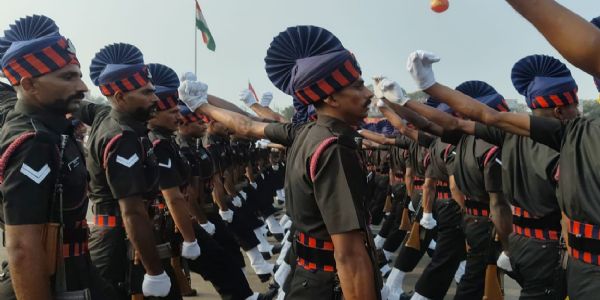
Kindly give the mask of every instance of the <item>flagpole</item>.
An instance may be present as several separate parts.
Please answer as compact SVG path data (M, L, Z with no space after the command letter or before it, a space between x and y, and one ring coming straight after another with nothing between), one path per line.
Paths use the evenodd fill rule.
M197 38L197 34L196 21L196 17L194 14L194 74L197 75L197 45L198 47ZM196 1L194 4L196 5ZM194 11L196 11L195 9Z

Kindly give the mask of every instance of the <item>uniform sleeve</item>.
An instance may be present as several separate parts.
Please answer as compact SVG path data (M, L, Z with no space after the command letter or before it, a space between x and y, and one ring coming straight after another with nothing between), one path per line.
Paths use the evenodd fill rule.
M429 148L432 143L436 140L436 137L434 137L421 131L418 131L418 144L423 147L428 148Z
M537 142L544 144L553 149L559 152L561 147L563 137L565 133L565 127L559 120L551 118L531 116L530 119L530 138Z
M157 144L154 149L154 152L157 158L158 167L159 171L159 188L162 190L168 189L173 187L177 187L182 185L186 183L186 178L181 178L182 170L177 170L177 167L181 165L175 161L180 159L179 155L170 147L168 142L164 141Z
M17 148L10 158L4 172L4 181L0 186L3 198L4 219L5 223L10 225L43 224L49 221L49 211L53 195L57 169L57 150L55 146L48 143L37 141L33 139L25 142Z
M500 155L502 150L496 147L492 147L486 154L484 162L484 178L485 188L488 193L498 193L502 192L502 164ZM488 152L493 150L493 153Z
M444 131L442 135L442 142L443 142L448 144L457 145L463 136L464 134L463 132L456 130L452 130L454 131Z
M412 143L412 140L409 138L403 135L397 135L395 138L395 146L396 146L403 149L409 149Z
M107 112L111 108L107 105L101 105L97 104L87 101L82 101L80 108L77 112L74 113L74 117L80 120L87 125L90 126L92 125L97 114L102 111L106 110Z
M446 164L446 168L449 176L453 176L455 171L455 167L456 147L453 145L449 144L446 152L446 148L445 150L445 155L444 159Z
M293 142L300 127L300 125L296 125L291 123L271 123L265 127L265 136L270 140L275 143L283 145L287 147L291 146Z
M502 146L505 138L505 131L499 129L495 127L485 125L476 121L475 128L475 136L491 144L498 146Z
M106 167L107 177L107 181L114 199L121 199L129 197L141 195L145 193L147 188L145 180L146 176L144 171L142 146L138 139L132 134L124 133L122 137L117 140L111 147L108 154Z
M360 218L364 218L365 214L361 209L366 198L366 193L367 189L365 175L357 158L357 153L349 147L337 144L333 144L320 156L318 164L319 168L313 181L316 202L328 231L331 234L336 234L348 232L355 230L362 229L361 225Z

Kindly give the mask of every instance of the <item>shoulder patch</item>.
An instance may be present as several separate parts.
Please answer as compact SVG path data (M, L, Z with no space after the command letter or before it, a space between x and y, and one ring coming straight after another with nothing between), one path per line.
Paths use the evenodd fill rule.
M23 163L20 172L27 177L33 181L37 184L40 184L47 176L51 171L51 170L48 164L43 165L39 170L36 170L31 167L25 163Z
M133 155L128 158L123 157L119 155L116 156L116 162L128 168L131 168L138 160L139 162L139 157L135 152Z
M165 168L170 169L172 165L172 162L170 158L169 158L167 162L167 163L164 164L159 162L158 164L160 167L164 167Z

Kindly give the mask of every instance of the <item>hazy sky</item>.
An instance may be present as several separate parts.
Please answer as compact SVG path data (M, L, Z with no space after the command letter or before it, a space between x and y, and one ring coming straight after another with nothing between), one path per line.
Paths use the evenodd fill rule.
M289 26L310 24L324 27L336 34L346 47L355 53L363 70L363 76L369 83L372 76L382 74L399 81L408 92L417 88L405 69L406 56L413 50L422 49L433 51L442 57L442 61L435 65L436 77L439 82L452 86L474 79L487 81L507 98L523 99L514 89L510 80L510 69L518 59L531 54L550 54L564 61L533 27L517 14L504 0L450 0L450 9L440 15L429 10L429 0L253 0L200 0L204 15L216 41L216 52L210 52L198 38L198 77L209 85L209 92L238 103L238 93L251 81L257 92L272 91L275 95L274 106L283 107L291 104L291 98L277 90L271 83L265 73L263 60L270 42L275 35ZM4 0L0 8L0 27L3 31L18 18L32 14L44 14L54 19L60 27L62 34L70 38L76 46L86 82L94 94L99 95L99 90L91 84L89 77L89 63L96 52L108 43L127 42L137 46L143 51L146 63L156 62L166 64L180 73L194 69L194 55L195 13L193 0L104 0L100 1L78 0L26 0L12 1ZM564 0L560 2L588 20L600 14L598 0ZM587 99L596 98L598 94L590 76L570 66L572 72L579 85L579 97Z

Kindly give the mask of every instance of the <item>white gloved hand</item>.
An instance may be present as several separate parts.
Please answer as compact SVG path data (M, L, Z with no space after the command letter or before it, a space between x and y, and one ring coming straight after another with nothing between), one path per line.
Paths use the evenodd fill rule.
M266 92L262 94L260 102L260 105L264 107L269 107L269 106L271 103L273 98L273 94L270 92Z
M170 279L164 270L160 275L154 275L145 274L142 285L142 289L144 296L149 297L164 297L168 295L171 287L171 283Z
M242 200L247 200L247 193L243 191L239 191L239 193L241 196Z
M278 171L279 169L279 165L272 165L272 169L275 171Z
M413 206L412 201L410 201L408 207L409 210L413 212L416 212L415 208Z
M378 84L384 79L387 78L384 76L375 76L374 78L373 76L374 85L373 83L374 95L377 99L380 99L384 97L383 92L383 91L378 88Z
M386 105L386 104L382 99L378 99L376 105L378 108L385 107Z
M433 229L437 224L436 220L433 218L432 213L423 213L423 215L420 221L420 225L427 229Z
M513 271L510 261L509 255L508 257L505 252L506 251L502 251L496 263L497 265L497 267L509 272Z
M420 89L423 90L427 89L436 83L436 82L432 68L432 64L440 61L440 58L433 53L421 50L419 50L410 54L407 61L407 69Z
M207 94L208 87L206 84L199 81L186 80L182 82L178 89L179 94L179 98L189 107L191 111L195 111L199 107L204 104L208 103L207 96L208 98L208 92Z
M408 99L407 98L401 86L397 82L384 78L379 81L377 85L374 89L379 91L383 97L379 99L384 98L388 100L399 104L404 105ZM379 102L376 104L381 107Z
M239 196L234 196L232 200L232 204L236 207L238 207L238 208L242 206L242 202Z
M194 260L197 258L201 255L201 250L196 239L192 242L189 242L183 241L182 246L181 252L181 256L188 259Z
M208 223L200 224L200 225L210 236L214 235L216 231L216 227L215 226L212 222L208 221L206 222Z
M192 72L188 72L190 71L183 73L180 79L181 82L188 80L191 81L197 81L197 79L196 75Z
M228 209L229 210L225 211L219 210L219 214L223 220L229 223L230 223L234 220L233 219L234 212Z
M267 149L270 142L270 141L265 139L261 139L256 142L256 147L262 149Z
M257 183L255 182L250 182L250 184L256 191L257 187Z
M252 105L257 103L257 100L254 95L249 89L244 89L246 90L241 91L239 96L241 101L248 107L251 107Z

